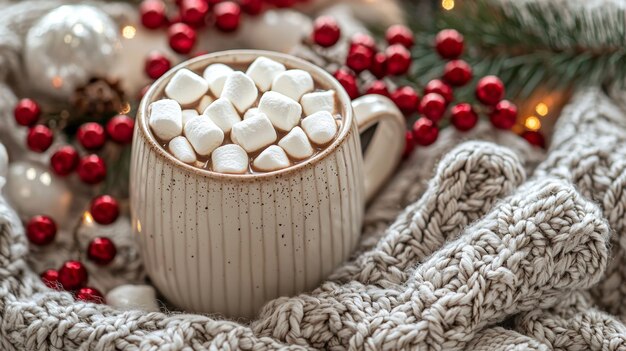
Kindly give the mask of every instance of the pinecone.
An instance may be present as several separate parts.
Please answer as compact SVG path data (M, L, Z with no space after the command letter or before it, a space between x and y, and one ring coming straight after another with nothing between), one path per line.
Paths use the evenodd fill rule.
M74 112L79 116L86 116L98 119L116 114L121 110L125 102L124 93L120 86L119 80L93 77L85 85L76 89L70 101L74 109Z

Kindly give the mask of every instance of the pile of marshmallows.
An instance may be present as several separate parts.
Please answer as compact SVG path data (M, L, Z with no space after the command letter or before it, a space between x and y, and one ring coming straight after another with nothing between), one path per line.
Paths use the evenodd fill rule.
M258 57L248 68L246 72L236 71L224 64L213 64L207 67L201 76L187 69L179 69L165 87L165 95L169 98L156 101L150 105L149 124L153 133L163 142L167 142L169 151L182 162L194 165L198 160L198 156L211 157L212 171L233 174L241 174L249 172L251 156L261 150L252 162L252 170L266 172L290 167L291 162L306 159L314 154L313 144L321 148L333 140L338 130L337 121L334 116L335 110L335 91L316 91L313 79L308 72L297 69L287 70L284 65L265 57ZM277 132L287 133L277 143ZM256 107L260 90L262 95ZM207 94L209 90L213 96Z

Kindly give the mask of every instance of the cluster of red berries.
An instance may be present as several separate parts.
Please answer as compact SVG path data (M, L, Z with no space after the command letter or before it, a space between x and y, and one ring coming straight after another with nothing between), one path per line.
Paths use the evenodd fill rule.
M47 270L41 274L41 278L45 285L52 289L71 291L76 299L82 301L96 303L105 303L103 294L95 288L87 286L88 280L88 273L83 263L79 261L71 260L65 262L58 270L54 269Z

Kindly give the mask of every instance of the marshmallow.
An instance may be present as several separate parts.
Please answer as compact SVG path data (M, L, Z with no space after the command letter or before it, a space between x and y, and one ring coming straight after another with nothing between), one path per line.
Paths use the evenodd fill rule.
M313 79L309 73L305 71L297 69L293 69L281 73L274 78L272 85L272 90L278 92L291 98L296 101L299 101L303 94L313 91L314 87Z
M259 104L259 111L265 113L275 127L284 131L289 131L300 122L302 111L300 104L284 95L273 91L269 91L262 95Z
M205 156L210 154L213 150L221 145L224 139L224 132L214 123L210 119L203 116L203 117L194 118L187 123L184 128L185 135L190 143L198 154Z
M252 108L248 110L245 113L243 118L244 120L255 116L260 115L267 117L264 113L260 112L261 111L257 108Z
M149 285L121 285L114 288L107 293L105 300L108 305L120 310L141 310L149 312L158 312L159 308L157 302L155 289Z
M227 144L214 150L212 154L212 165L213 171L222 173L241 174L248 172L249 160L248 155L245 150L236 144Z
M335 120L329 112L325 111L321 111L313 114L307 117L302 120L302 129L304 130L311 141L316 144L321 145L328 143L333 139L337 132L337 125Z
M165 93L168 97L177 101L182 105L187 105L197 101L209 90L209 84L205 79L188 69L179 69L174 75L165 87Z
M258 91L254 82L252 79L242 72L237 71L230 74L227 78L222 92L221 97L227 99L237 108L239 112L244 112L254 104L258 96Z
M219 98L210 105L203 113L220 128L226 133L230 132L232 125L242 120L241 119L235 108L233 106L230 101L224 98Z
M269 90L274 79L277 75L285 71L286 69L284 65L268 58L264 57L258 57L249 67L246 74L252 78L258 88L263 92Z
M287 154L291 157L295 159L304 159L312 156L314 151L305 132L299 127L295 127L286 135L278 142L278 146L284 149Z
M275 130L270 120L265 115L261 114L259 115L255 115L232 126L231 137L233 142L240 145L249 153L256 151L276 141L277 135Z
M196 162L196 154L192 146L187 139L183 136L178 136L169 141L169 149L172 154L178 159L184 163L191 164Z
M182 110L182 120L183 130L188 121L189 122L192 119L199 116L198 112L196 110L192 109L184 109L186 110Z
M303 108L304 113L308 116L321 111L326 111L330 113L334 113L335 105L334 91L331 90L327 91L323 91L310 93L303 95L300 101Z
M204 95L200 100L196 108L199 114L203 113L206 109L214 100L211 96L207 95Z
M290 162L284 150L279 146L275 145L271 145L260 153L253 162L254 168L263 171L272 171L282 169L290 166Z
M211 92L217 97L220 97L225 81L229 74L233 72L232 68L224 64L218 63L209 65L204 71L203 77L209 84Z
M161 99L150 104L150 111L149 124L154 134L160 139L167 141L181 134L182 132L182 113L180 105L175 100L167 99Z

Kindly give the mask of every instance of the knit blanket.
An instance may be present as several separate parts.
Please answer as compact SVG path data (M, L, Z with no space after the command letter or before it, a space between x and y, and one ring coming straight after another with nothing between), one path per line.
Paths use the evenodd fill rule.
M626 297L626 239L624 215L626 208L626 112L600 90L590 89L577 93L560 118L546 158L535 168L538 155L509 134L496 134L483 125L469 137L492 141L466 141L438 158L460 135L450 131L438 146L424 150L431 158L418 154L408 162L370 208L360 251L316 290L293 297L283 297L268 303L253 322L244 324L198 315L116 310L106 305L78 302L68 293L47 289L28 263L28 247L18 215L4 202L0 200L0 342L3 350L88 350L325 349L542 350L626 350L626 307L621 303ZM393 217L391 224L380 230ZM429 181L422 179L432 173Z

